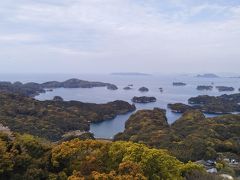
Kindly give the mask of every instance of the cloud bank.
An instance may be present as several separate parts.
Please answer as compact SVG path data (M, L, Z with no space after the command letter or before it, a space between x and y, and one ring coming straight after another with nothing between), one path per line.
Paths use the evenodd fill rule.
M228 0L156 0L50 0L17 0L2 0L0 4L0 72L20 72L87 73L94 73L128 71L138 71L151 73L192 72L238 72L240 61L240 2Z

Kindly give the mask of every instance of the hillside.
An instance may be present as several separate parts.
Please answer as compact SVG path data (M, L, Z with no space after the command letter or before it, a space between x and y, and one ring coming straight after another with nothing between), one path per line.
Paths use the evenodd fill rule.
M26 133L45 138L54 141L60 140L65 133L76 130L85 131L89 131L89 123L102 121L114 118L117 114L123 114L135 110L135 106L123 101L116 101L105 104L100 104L84 103L76 101L40 101L27 97L21 95L5 93L0 93L0 123L8 127L12 130L16 132L22 133Z
M190 179L195 174L208 177L208 175L203 171L202 167L193 163L184 164L171 155L165 150L151 149L144 145L128 142L108 142L88 140L89 141L83 141L76 139L58 144L53 144L43 139L40 139L27 134L21 135L15 133L14 139L10 139L6 134L0 132L0 179L26 179L30 180L59 179L63 180L106 179L112 180L115 179L126 179L124 180L133 179L143 180L150 179L172 179L181 180L185 178Z
M186 162L190 160L196 161L202 159L216 159L220 154L225 156L230 155L239 159L240 147L239 141L240 133L240 115L230 115L220 116L213 118L206 118L200 111L188 111L179 119L171 125L168 124L164 110L158 109L152 110L143 110L138 112L130 117L125 126L125 131L116 135L114 140L121 140L139 142L158 148L166 148L175 156L179 159Z

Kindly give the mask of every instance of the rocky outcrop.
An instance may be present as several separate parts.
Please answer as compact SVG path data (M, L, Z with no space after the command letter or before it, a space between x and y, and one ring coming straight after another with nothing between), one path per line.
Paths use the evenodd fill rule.
M155 102L158 100L154 97L149 97L145 96L137 97L136 96L132 98L132 102L137 103L148 103Z
M173 86L186 86L186 83L180 82L173 82Z
M149 89L145 87L143 87L139 88L139 91L142 92L148 92L149 90Z
M198 87L197 85L197 90L201 91L202 90L206 90L211 91L213 88L213 86L205 85L199 85Z

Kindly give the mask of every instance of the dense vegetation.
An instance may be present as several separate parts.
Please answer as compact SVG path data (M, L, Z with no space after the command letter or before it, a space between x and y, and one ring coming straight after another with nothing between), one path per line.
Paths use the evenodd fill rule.
M7 179L16 180L20 179L33 180L47 179L56 180L63 180L67 179L72 180L97 179L107 179L112 180L117 179L122 180L137 179L135 180L156 179L173 180L190 179L195 174L200 174L203 176L207 176L203 171L202 167L191 162L184 164L171 155L165 150L150 149L144 145L128 142L113 142L95 141L91 140L83 141L76 139L56 145L26 134L22 135L16 134L10 137L7 135L0 132L0 179L9 180Z
M16 94L0 93L0 123L14 131L22 133L26 133L45 138L53 141L60 140L65 133L76 130L87 131L89 130L89 122L96 122L110 119L114 118L117 114L123 114L135 110L135 106L123 101L116 101L105 104L98 104L84 103L76 101L38 101L31 98Z
M224 114L236 112L240 112L240 93L236 93L238 94L224 95L219 96L215 97L215 96L202 95L195 97L190 98L188 101L190 105L183 104L181 103L169 104L168 106L172 111L182 113L187 111L188 110L196 109L206 113L213 114Z
M125 131L116 135L114 140L123 140L143 143L156 148L166 148L175 156L179 159L185 162L190 160L194 161L202 159L215 159L221 156L230 156L239 159L240 149L239 139L240 135L240 115L228 115L211 118L206 118L200 111L189 111L183 114L183 116L170 126L167 122L167 119L164 110L158 109L152 110L143 110L139 111L130 117L125 126Z
M29 96L33 97L41 93L47 92L45 90L45 89L62 88L84 88L103 87L107 87L107 89L115 90L118 89L116 85L108 83L98 82L92 82L76 79L71 79L61 82L55 81L51 81L43 83L36 83L32 82L23 84L24 83L18 82L13 83L9 82L0 82L0 91L2 92L17 93L22 95Z
M154 97L150 97L144 96L139 97L135 96L132 98L132 102L137 103L148 103L155 102L158 100Z

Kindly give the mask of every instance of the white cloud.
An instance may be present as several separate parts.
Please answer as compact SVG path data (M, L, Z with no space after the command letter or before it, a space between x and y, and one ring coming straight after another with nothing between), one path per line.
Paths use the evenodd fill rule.
M45 54L43 60L35 62L43 66L53 59L58 59L63 53L67 63L71 58L78 66L101 62L93 71L106 71L105 67L112 65L112 68L118 71L124 70L128 65L147 71L158 71L160 67L164 67L165 71L169 70L174 71L185 71L184 65L188 64L191 70L197 70L202 63L209 63L209 69L214 67L213 62L218 61L224 63L234 62L226 68L230 70L235 70L236 63L240 56L238 48L240 45L240 6L233 6L230 4L212 3L212 1L205 1L196 3L186 0L173 0L169 1L143 0L139 1L133 0L72 0L47 1L19 0L18 2L10 1L4 3L0 2L3 8L0 8L0 17L3 21L0 25L0 51L3 47L5 42L16 44L16 42L20 43L19 46L7 46L12 52L17 51L18 56L13 57L21 63L26 56L20 56L27 53L26 49L32 50L35 52L28 55L29 61L35 61L36 56ZM30 43L27 48L21 51L21 43ZM227 66L219 66L218 70L222 71ZM172 64L182 64L173 68ZM6 52L3 57L7 56Z

